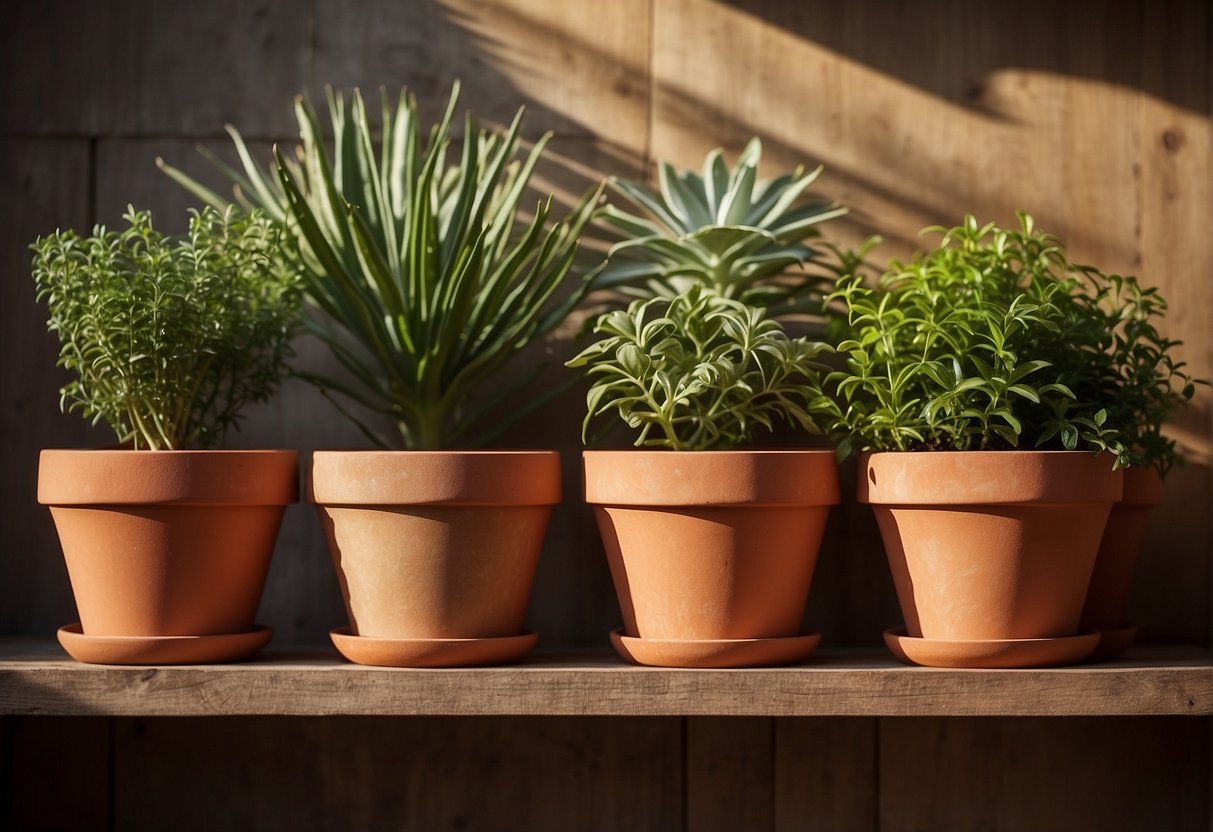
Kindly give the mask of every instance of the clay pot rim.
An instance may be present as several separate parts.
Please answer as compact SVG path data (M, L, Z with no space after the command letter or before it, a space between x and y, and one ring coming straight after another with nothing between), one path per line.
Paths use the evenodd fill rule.
M614 455L672 457L701 458L722 457L736 457L742 455L778 457L802 457L807 455L836 457L836 451L832 449L802 448L756 449L700 450L684 450L631 448L621 449L582 450L583 458L588 457Z
M463 449L441 450L365 449L333 449L317 449L312 452L313 458L318 455L362 455L425 457L448 457L457 456L478 457L501 456L560 456L559 451L552 449Z
M298 501L298 451L293 449L137 450L108 448L104 449L45 449L40 452L37 485L37 502L52 506L132 505L229 506L284 506ZM261 473L259 477L234 475L230 469L240 465Z
M169 457L195 455L215 458L226 455L231 456L294 454L298 457L299 451L291 448L223 449L164 449L158 450L104 447L100 448L53 448L41 449L40 453L52 455L86 453L92 455L108 454L117 456L126 455Z
M1122 499L1124 478L1121 470L1113 470L1114 459L1111 454L1079 450L1014 450L869 451L859 454L857 493L859 502L889 507L1009 505L1037 503L1114 503ZM879 482L873 469L882 466L912 475ZM1025 468L1025 477L1016 483L1005 482L1005 470L1018 466ZM946 478L958 461L963 461L965 477ZM934 477L924 484L919 481L933 473ZM933 466L944 470L930 471Z
M307 502L330 507L452 505L464 506L553 506L563 501L560 452L551 449L385 450L315 450L305 476L304 497ZM349 464L365 469L354 472L342 470Z
M826 507L840 503L836 454L832 449L749 449L694 451L621 449L583 451L584 499L589 505L604 506L749 508L766 507ZM732 476L701 479L694 476L696 466L713 469L723 465L737 468ZM607 468L623 468L623 473L608 477L599 472ZM719 475L718 470L707 470L704 475Z
M1086 457L1097 459L1107 456L1110 464L1113 456L1106 452L1095 453L1087 450L1056 450L1008 449L1006 450L969 450L865 451L855 454L861 463L869 459L879 457L896 458L907 458L911 457L922 458L966 455L968 458L995 459L1039 457L1044 458L1071 458Z

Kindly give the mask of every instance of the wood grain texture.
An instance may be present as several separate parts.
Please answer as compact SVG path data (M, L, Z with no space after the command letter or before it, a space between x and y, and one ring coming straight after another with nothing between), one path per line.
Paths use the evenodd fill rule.
M771 828L772 796L774 783L773 758L773 721L769 718L744 717L728 718L689 717L686 721L686 758L685 763L687 832L729 832L740 829L762 830Z
M110 829L110 720L103 718L3 717L0 721L0 828L8 830L37 830L41 832L103 832Z
M429 718L236 719L216 720L185 719L119 720L116 735L115 828L125 830L293 829L546 830L668 830L681 828L681 723L675 719L616 720L585 718L455 719Z
M633 667L608 654L539 654L517 666L473 669L405 670L363 667L346 663L334 653L276 652L245 664L171 667L110 667L75 663L45 642L4 639L0 662L0 714L167 716L244 715L711 715L768 716L1213 714L1213 661L1206 652L1179 648L1142 649L1121 663L1087 667L1011 671L947 670L900 666L882 652L828 653L801 667L740 670L689 670Z
M0 559L0 633L47 633L76 617L63 561L48 510L35 504L38 451L44 447L76 447L102 434L89 430L79 415L59 413L59 389L69 377L55 367L59 349L57 339L46 330L46 309L36 302L28 246L37 237L60 228L83 228L89 223L89 143L71 140L0 139L0 232L0 333L4 343L0 353L0 493L5 497L0 513L0 548L9 555Z
M630 152L641 152L646 145L648 110L649 0L622 0L610 3L550 3L539 0L452 0L429 4L403 4L385 0L355 5L334 0L321 0L317 5L315 83L367 89L408 87L416 93L427 118L439 117L454 79L463 79L463 105L484 120L508 124L520 103L528 107L524 133L532 138L549 129L566 136L596 136Z
M4 107L0 109L0 133L11 135L72 135L82 137L118 127L111 104L122 95L120 76L129 77L132 58L129 48L118 48L122 37L111 14L111 3L86 0L49 0L45 2L12 3L5 9L5 25L0 31L0 78L4 79Z
M877 829L876 806L877 720L858 718L819 719L797 718L776 718L775 722L775 784L773 806L773 832L860 832Z
M1157 94L1137 97L1134 143L1141 151L1135 171L1139 188L1135 235L1140 247L1131 263L1118 266L1155 282L1170 302L1166 333L1185 342L1181 352L1196 376L1213 377L1213 240L1210 208L1213 204L1213 146L1209 118L1213 84L1213 11L1207 3L1145 4L1142 19L1141 77L1145 86ZM1210 390L1202 387L1190 408L1179 413L1169 427L1189 463L1168 477L1166 502L1156 510L1140 564L1128 615L1142 626L1145 638L1160 641L1187 637L1197 632L1193 620L1213 617L1208 591L1211 577L1208 553L1213 550L1210 427Z
M885 719L880 721L880 829L884 832L971 830L1071 830L1099 832L1147 832L1154 830L1202 830L1208 828L1208 719L1091 718L1087 719L1013 719L997 720Z
M0 77L7 78L5 106L0 112L0 134L221 136L224 121L235 122L247 136L282 136L292 121L290 98L306 87L309 62L310 8L297 0L221 0L205 4L160 3L155 0L52 0L12 4L0 40Z
M92 209L97 221L111 227L120 225L128 205L151 211L156 228L166 233L181 234L188 229L188 209L201 207L199 201L156 167L157 156L201 181L221 195L232 197L231 185L198 150L203 147L217 154L227 163L239 167L239 161L230 140L226 137L221 139L132 138L106 138L97 140L95 150L95 183ZM248 144L256 159L265 164L272 162L272 141L250 140ZM293 141L282 140L283 145L294 145Z

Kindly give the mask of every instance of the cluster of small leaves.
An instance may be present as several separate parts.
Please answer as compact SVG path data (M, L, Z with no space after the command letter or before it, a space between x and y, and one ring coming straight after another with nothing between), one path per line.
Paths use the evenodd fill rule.
M149 213L128 208L123 231L109 231L99 225L89 238L63 230L35 241L33 271L38 299L48 302L49 327L61 340L60 364L78 376L61 390L61 407L110 426L121 444L143 450L218 446L228 429L237 426L244 405L268 399L285 373L300 302L296 276L282 264L278 226L259 213L247 215L207 208L192 215L188 235L179 239L156 232Z
M507 361L560 324L589 288L584 278L562 296L581 235L601 194L592 188L564 221L549 225L551 197L524 211L524 192L549 137L542 137L525 157L516 160L522 109L504 134L480 130L468 114L459 151L451 147L451 128L460 91L456 82L441 123L424 132L413 95L402 90L395 107L384 92L379 135L372 130L367 106L357 90L348 101L340 92L327 91L332 146L327 146L318 116L305 100L295 102L301 142L294 160L277 151L275 171L261 171L236 130L228 128L243 166L240 171L211 158L236 185L235 198L244 207L260 206L281 222L298 242L307 295L323 314L308 316L307 327L328 344L350 379L305 375L378 445L390 445L342 402L351 402L396 421L404 448L429 449L484 443L546 398L498 407L536 374L526 374L495 397L469 405L473 394L490 383ZM210 205L226 205L229 201L163 163L166 172Z
M769 181L756 178L762 150L758 137L748 143L731 171L724 161L722 149L713 150L704 161L702 172L679 171L665 161L658 164L659 188L656 192L642 183L618 178L609 180L610 186L640 209L639 215L608 204L597 215L627 237L610 248L607 264L594 281L597 288L611 288L630 298L671 297L698 283L722 295L770 310L771 315L782 316L818 309L829 280L822 274L805 272L790 276L789 270L816 259L821 254L804 241L820 236L819 224L846 214L846 209L829 201L800 199L821 173L821 166L807 174L802 167Z
M667 447L676 450L728 449L743 445L781 420L814 433L822 432L822 420L835 418L838 408L821 390L821 366L815 359L827 346L788 337L779 323L766 317L763 311L696 286L674 297L634 301L626 310L614 310L598 318L594 331L605 336L567 363L571 367L586 367L593 382L588 394L583 438L593 418L612 410L631 428L640 430L634 445Z
M957 228L927 230L943 234L938 247L905 263L894 261L875 289L866 287L857 273L843 278L832 298L844 304L851 335L838 346L847 356L847 370L831 374L843 407L838 426L843 456L854 447L863 450L1051 448L1111 451L1122 465L1129 462L1126 426L1112 418L1111 400L1103 382L1116 373L1107 316L1091 312L1099 307L1087 281L1094 273L1073 268L1056 238L1035 230L1031 218L1021 213L1019 230L979 225L971 215Z
M1131 464L1154 467L1163 477L1181 459L1174 441L1163 434L1163 426L1170 414L1193 397L1196 385L1209 382L1191 377L1172 351L1182 343L1162 336L1156 325L1164 316L1168 305L1156 288L1143 288L1133 276L1106 275L1091 267L1076 267L1088 289L1068 298L1075 308L1070 320L1082 321L1104 337L1102 354L1091 356L1064 348L1068 333L1061 332L1061 352L1055 363L1061 372L1073 375L1073 386L1078 399L1102 402L1108 413L1108 423L1120 430Z

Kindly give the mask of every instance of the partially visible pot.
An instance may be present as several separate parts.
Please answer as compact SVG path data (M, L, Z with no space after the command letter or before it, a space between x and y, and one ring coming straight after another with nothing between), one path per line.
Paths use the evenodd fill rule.
M1154 468L1137 467L1124 470L1123 497L1112 508L1100 546L1081 617L1081 628L1101 632L1101 641L1092 658L1102 660L1114 658L1131 645L1135 630L1125 619L1134 571L1145 539L1150 516L1156 506L1163 502L1165 495L1162 478Z

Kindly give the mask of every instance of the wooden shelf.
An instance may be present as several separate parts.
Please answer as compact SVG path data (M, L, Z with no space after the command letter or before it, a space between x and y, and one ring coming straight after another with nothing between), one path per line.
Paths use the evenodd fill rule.
M495 668L423 670L370 668L349 664L331 651L268 650L259 660L234 665L134 667L83 665L68 659L55 643L44 640L0 638L0 714L29 715L202 716L239 715L695 715L806 716L1213 715L1213 658L1208 651L1186 647L1137 648L1119 663L1041 670L950 670L903 667L882 651L825 651L803 666L777 669L689 670L632 667L606 652L538 653L521 665Z

